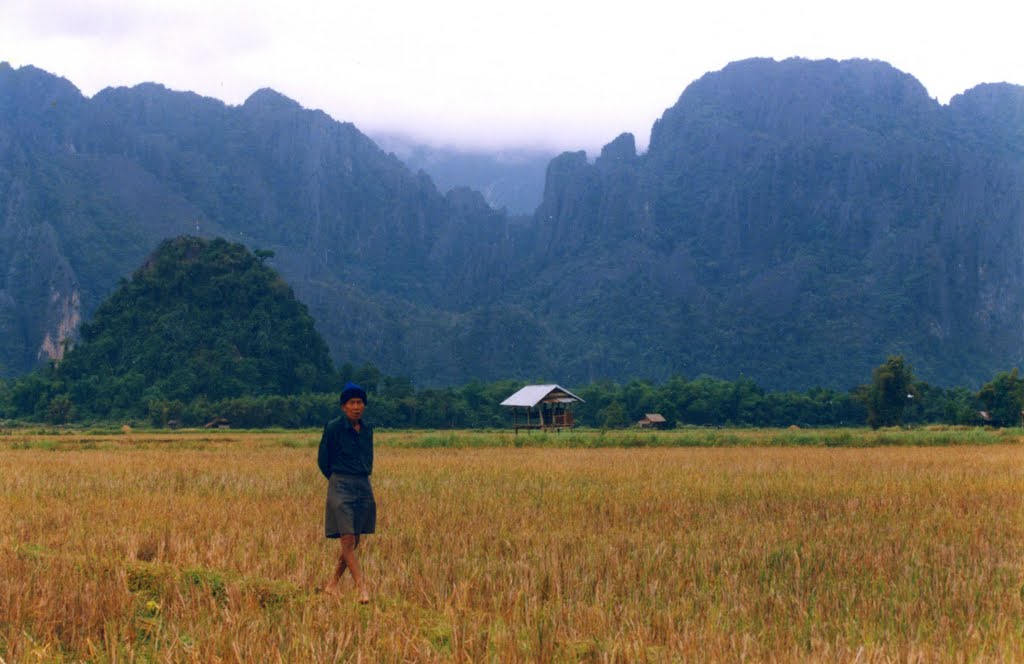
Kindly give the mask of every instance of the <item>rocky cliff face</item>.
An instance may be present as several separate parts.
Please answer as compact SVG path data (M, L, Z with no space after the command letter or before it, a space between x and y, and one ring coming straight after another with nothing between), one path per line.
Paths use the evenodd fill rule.
M27 370L42 358L57 358L66 335L163 239L187 233L223 237L276 252L274 263L312 308L320 326L348 362L376 361L397 374L403 365L380 356L407 358L404 323L420 318L425 335L443 339L451 332L451 314L442 310L435 316L415 312L475 302L481 289L491 287L496 243L506 236L506 217L488 207L480 196L457 191L441 196L427 176L414 174L352 126L307 109L270 90L257 91L240 108L148 83L131 89L108 89L87 100L68 82L33 68L13 69L5 64L0 71L0 182L3 203L0 221L0 369L9 374ZM459 279L459 287L448 287L447 279Z
M911 76L875 61L750 60L730 65L693 83L653 127L649 152L637 155L633 136L622 134L591 162L583 152L562 154L549 163L543 199L531 221L511 223L477 192L456 188L442 195L425 174L412 172L350 125L309 110L270 90L260 90L239 107L150 84L83 97L71 84L38 70L0 65L0 371L19 372L58 352L69 331L164 238L184 234L217 235L276 253L273 263L305 302L338 361L374 362L384 371L431 383L515 377L574 383L603 377L748 376L769 387L850 386L864 381L888 353L903 353L924 379L941 384L976 384L1018 364L1024 354L1024 237L1024 88L984 84L939 106Z
M904 352L924 375L969 385L1022 360L1021 328L1024 300L1013 284L1021 276L1022 176L1019 86L979 86L942 108L915 79L883 63L866 61L824 62L752 60L734 64L693 83L654 126L648 154L632 157L627 140L616 140L591 167L582 154L564 155L549 170L548 188L536 222L553 238L576 237L557 245L579 251L559 256L569 273L593 263L593 247L614 247L631 255L629 276L651 275L642 292L650 304L633 306L648 323L644 350L721 376L752 375L765 384L833 384L837 375L864 376L888 353ZM616 311L616 289L601 289L594 310ZM605 325L608 345L632 331L614 318Z

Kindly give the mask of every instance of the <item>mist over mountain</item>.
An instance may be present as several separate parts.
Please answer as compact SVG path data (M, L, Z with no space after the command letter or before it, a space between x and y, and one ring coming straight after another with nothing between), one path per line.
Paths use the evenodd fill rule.
M544 187L546 167L556 153L550 151L523 149L501 149L489 150L431 146L407 137L393 134L371 136L384 152L394 153L410 170L426 172L441 191L464 187L479 191L491 207L506 210L509 215L532 215L542 199Z
M806 61L741 61L693 82L654 125L648 152L637 155L633 136L622 134L591 162L585 153L562 153L547 165L543 194L532 218L515 222L474 189L437 187L434 176L412 170L353 127L264 89L238 107L153 84L105 90L87 100L70 82L34 68L0 65L0 372L11 376L56 355L107 294L165 239L180 235L217 236L276 253L271 262L305 303L337 362L373 362L386 373L406 375L424 385L515 378L575 384L604 377L747 376L770 388L847 387L864 382L888 353L904 353L922 379L938 384L976 385L1020 363L1024 349L1024 296L1018 286L1024 274L1024 87L983 84L940 106L913 77L877 61Z

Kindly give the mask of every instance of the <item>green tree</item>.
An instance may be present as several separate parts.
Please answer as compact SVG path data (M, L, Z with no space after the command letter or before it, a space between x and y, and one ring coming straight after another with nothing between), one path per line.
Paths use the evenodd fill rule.
M68 394L60 394L52 398L46 408L46 422L53 424L64 424L68 422L72 419L74 410L71 399Z
M994 424L1005 427L1018 425L1020 421L1022 408L1024 404L1024 380L1019 377L1017 367L1010 372L1000 372L988 383L983 386L977 396Z
M624 402L625 415L628 421L638 421L647 413L654 412L657 395L652 382L647 380L631 380L622 390L622 395Z
M872 373L872 382L866 393L868 414L867 422L874 429L885 426L897 426L902 423L904 411L910 401L917 396L914 377L910 366L901 355L889 356L886 363L876 368Z
M382 373L376 366L368 362L355 370L352 380L358 384L369 394L377 392L379 384L382 378Z
M972 425L979 423L979 413L981 409L977 394L965 387L954 387L946 391L942 406L942 413L940 421L951 424Z
M52 367L47 367L20 378L11 386L8 397L8 415L19 418L34 418L38 420L45 420L48 416L48 411L51 400L58 394L63 392L62 385L54 378Z
M621 428L626 426L627 422L625 409L619 401L613 401L601 411L602 423L602 428Z
M612 402L617 400L621 390L615 383L607 379L600 379L574 392L584 400L583 404L578 404L574 412L578 423L587 426L603 426L604 420L604 411Z

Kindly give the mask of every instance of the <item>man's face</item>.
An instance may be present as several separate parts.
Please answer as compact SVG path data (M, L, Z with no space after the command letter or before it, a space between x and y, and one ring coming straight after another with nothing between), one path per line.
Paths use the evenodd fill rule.
M351 398L342 405L342 410L348 419L353 422L360 420L365 408L365 402L360 398Z

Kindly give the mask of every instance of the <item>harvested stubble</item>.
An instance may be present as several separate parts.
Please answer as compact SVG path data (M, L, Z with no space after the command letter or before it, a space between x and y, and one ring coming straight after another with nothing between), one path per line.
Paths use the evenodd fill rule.
M379 531L359 549L376 597L370 607L357 607L354 592L335 600L317 593L331 567L337 546L321 538L324 482L315 469L315 448L237 434L217 444L143 440L86 449L0 448L0 655L6 662L99 659L286 661L755 661L1024 660L1024 446L846 449L761 447L666 449L408 449L381 444L374 479L380 510Z

